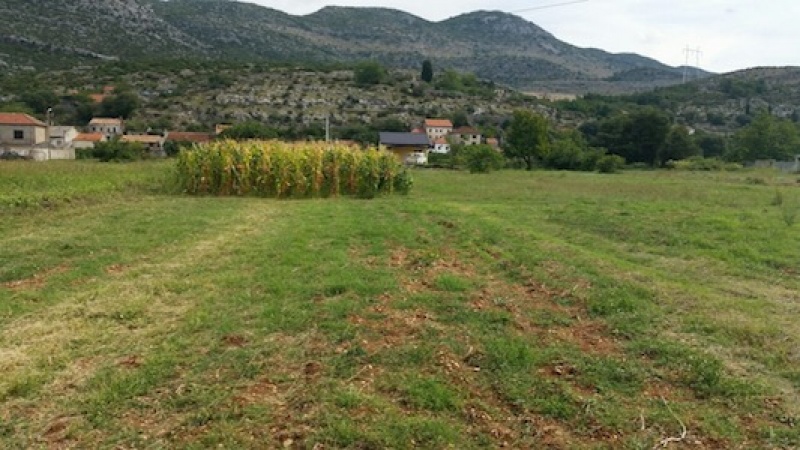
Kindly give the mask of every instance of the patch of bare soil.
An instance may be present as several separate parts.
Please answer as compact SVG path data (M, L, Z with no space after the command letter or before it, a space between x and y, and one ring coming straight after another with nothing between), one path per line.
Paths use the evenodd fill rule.
M14 290L33 289L40 289L46 284L49 278L55 275L67 272L69 269L68 265L63 264L58 266L41 271L35 274L31 277L25 279L6 282L2 284L3 287Z

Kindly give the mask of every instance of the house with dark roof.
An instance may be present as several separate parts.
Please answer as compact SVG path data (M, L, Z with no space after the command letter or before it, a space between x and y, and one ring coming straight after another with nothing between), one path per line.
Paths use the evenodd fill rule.
M429 147L429 141L427 135L420 133L398 132L379 132L380 145L397 156L400 161L407 164L427 164L427 155Z
M482 143L482 136L480 132L472 127L460 127L454 130L450 134L450 138L453 143L461 144L466 145L478 145Z

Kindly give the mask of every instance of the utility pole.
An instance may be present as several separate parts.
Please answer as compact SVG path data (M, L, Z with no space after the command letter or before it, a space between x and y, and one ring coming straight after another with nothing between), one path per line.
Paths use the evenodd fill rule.
M330 115L326 113L325 122L325 139L326 143L330 143Z
M683 50L685 57L685 63L683 69L683 83L689 82L690 76L690 58L693 54L695 57L695 78L699 78L699 69L700 59L702 52L699 47L695 49L690 48L688 44Z

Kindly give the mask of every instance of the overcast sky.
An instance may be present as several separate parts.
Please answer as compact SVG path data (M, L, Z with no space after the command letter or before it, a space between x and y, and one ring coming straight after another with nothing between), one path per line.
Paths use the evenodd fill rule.
M467 12L478 10L500 10L514 13L540 26L561 40L582 47L595 47L612 52L635 52L675 66L686 63L686 46L701 49L700 67L715 72L726 72L757 66L800 66L800 0L591 0L543 9L521 11L529 8L571 2L567 0L443 0L436 1L416 0L311 0L300 2L296 0L245 0L298 15L308 14L328 5L385 7L403 10L432 21L438 21ZM692 55L689 62L694 66L697 58Z

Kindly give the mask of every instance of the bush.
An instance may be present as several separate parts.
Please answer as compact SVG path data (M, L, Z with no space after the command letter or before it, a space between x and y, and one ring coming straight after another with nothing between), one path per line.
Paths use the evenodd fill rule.
M145 147L141 144L137 142L123 142L115 139L111 141L97 143L92 150L92 157L96 158L103 162L116 161L114 162L135 161L145 159L149 156Z
M597 164L597 170L601 173L615 173L620 172L623 168L625 164L625 159L618 155L605 155L598 159Z
M496 151L491 146L485 145L473 145L469 146L465 146L463 150L463 159L467 168L469 169L470 173L487 173L493 170L497 170L503 168L505 161L503 155Z
M717 158L705 158L698 156L676 161L672 160L666 162L665 167L669 169L691 171L734 171L742 168L741 164L733 163L727 163Z
M0 153L0 160L28 160L32 159L31 157L22 155L18 153L11 151L7 152Z

